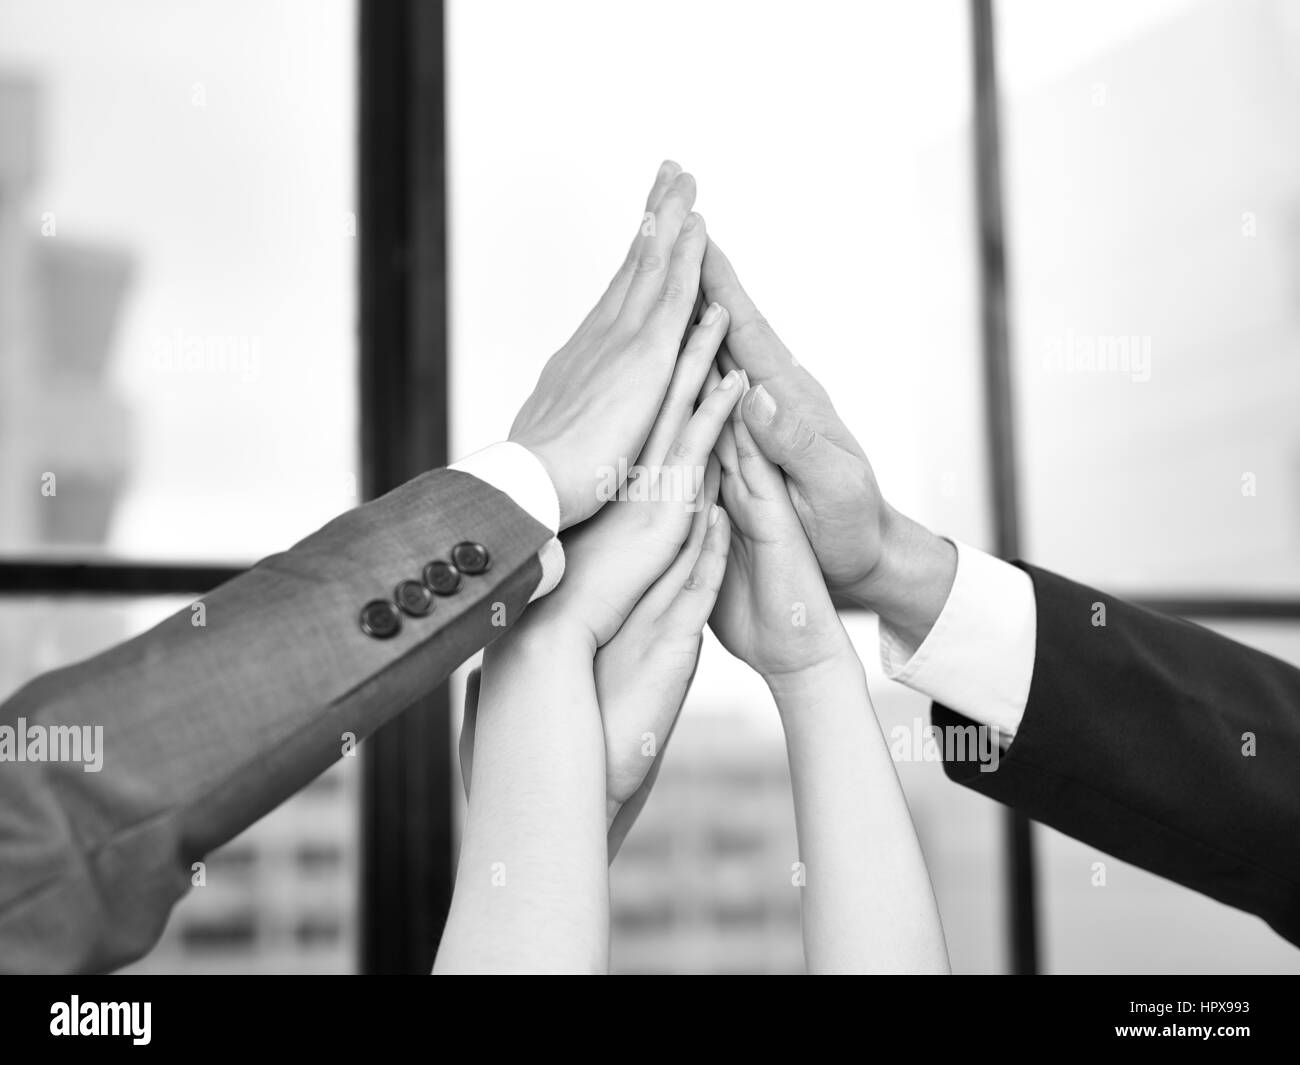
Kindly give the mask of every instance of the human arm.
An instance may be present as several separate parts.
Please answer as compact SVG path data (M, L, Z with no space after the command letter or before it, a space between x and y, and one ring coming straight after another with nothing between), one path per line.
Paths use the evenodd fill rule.
M838 617L779 470L761 454L741 419L735 418L717 447L723 471L722 499L733 520L732 556L711 624L724 646L762 674L774 696L786 735L800 849L805 951L809 972L945 972L948 964L940 921L928 875L897 775L872 707L860 663Z

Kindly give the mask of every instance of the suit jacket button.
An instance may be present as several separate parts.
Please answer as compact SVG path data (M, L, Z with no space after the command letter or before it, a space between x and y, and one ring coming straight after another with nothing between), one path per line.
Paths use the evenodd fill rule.
M471 575L476 575L486 572L490 567L490 561L487 549L477 542L461 542L452 549L452 562L461 572Z
M369 602L363 607L360 616L360 626L363 632L376 639L387 639L396 635L401 630L401 617L396 607L391 601L377 599Z
M450 563L442 560L430 562L424 569L423 574L424 583L427 587L440 596L448 596L453 594L459 589L461 582L461 575L457 568Z
M394 591L394 598L402 611L411 617L423 617L429 614L434 606L434 599L428 588L421 582L414 580L404 580L397 585Z

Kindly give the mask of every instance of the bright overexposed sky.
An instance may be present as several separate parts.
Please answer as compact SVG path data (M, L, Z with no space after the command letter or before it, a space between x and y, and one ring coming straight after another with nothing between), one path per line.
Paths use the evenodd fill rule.
M32 80L42 91L40 172L24 203L37 233L44 211L56 216L58 241L105 245L130 254L135 268L109 362L111 385L131 408L130 476L110 531L109 549L146 557L249 560L285 547L356 501L355 241L347 214L355 210L355 12L351 0L125 0L109 5L78 0L5 0L0 5L0 76ZM249 355L238 362L223 362L219 353L232 344ZM174 353L213 352L188 367Z

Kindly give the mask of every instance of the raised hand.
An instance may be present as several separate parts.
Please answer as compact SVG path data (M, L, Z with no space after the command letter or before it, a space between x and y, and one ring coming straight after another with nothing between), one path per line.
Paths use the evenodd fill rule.
M713 505L719 489L719 468L715 460L708 470L689 538L668 570L646 592L613 638L598 651L594 665L596 695L604 730L609 859L613 859L649 795L697 665L704 627L708 622L726 569L731 529L724 510ZM476 669L469 679L460 745L461 768L467 791L471 783L480 676Z
M682 340L696 305L701 262L707 240L703 219L691 212L696 193L694 179L673 162L663 163L646 202L645 213L626 258L604 294L568 342L545 365L535 388L517 415L508 438L535 453L548 471L559 498L561 527L568 528L594 514L604 500L599 497L604 470L630 465L643 445L671 379Z
M792 674L812 670L851 652L851 646L828 593L817 560L793 504L782 471L759 450L737 406L715 449L722 469L721 499L732 520L733 532L730 559L710 624L725 649L751 666L771 684Z
M566 574L558 588L536 604L502 642L533 638L546 630L589 648L606 739L607 793L611 822L618 815L611 838L611 855L644 799L644 789L662 751L693 674L702 633L724 572L730 523L715 506L720 471L711 454L744 389L739 371L711 381L697 407L695 401L712 368L728 321L724 309L710 306L688 336L654 424L620 498L565 537ZM473 759L476 693L471 687L461 745L462 770L469 787ZM619 812L636 795L626 814Z
M556 590L530 608L531 624L552 623L578 628L595 650L613 638L652 583L672 564L690 533L693 515L702 507L700 496L711 452L743 390L739 371L726 376L691 410L726 330L726 313L713 306L692 331L679 358L670 387L636 466L630 470L623 495L565 538L566 573Z
M722 588L710 623L722 644L762 674L774 697L786 738L801 864L808 880L800 895L808 972L947 972L948 964L941 924L925 864L890 754L872 708L864 673L840 621L780 470L761 453L743 418L736 413L716 448L723 468L721 496L733 520L733 545Z
M713 609L726 572L731 528L725 510L714 505L719 485L719 467L715 461L709 467L700 499L703 505L694 518L690 536L674 562L639 601L615 636L599 650L595 660L596 687L605 736L610 857L611 861L647 799L697 667L703 631Z
M725 347L753 385L739 408L746 428L762 452L785 471L790 498L831 590L872 609L919 644L943 608L956 571L956 554L952 545L889 506L883 497L866 454L836 412L825 389L793 357L745 291L726 257L711 240L701 269L704 297L727 306L732 320Z

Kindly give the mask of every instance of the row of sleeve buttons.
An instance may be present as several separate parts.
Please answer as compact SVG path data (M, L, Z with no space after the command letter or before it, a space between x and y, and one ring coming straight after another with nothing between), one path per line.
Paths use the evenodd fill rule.
M451 551L451 561L435 560L424 567L421 580L407 579L400 582L394 590L392 599L377 599L367 602L360 611L360 629L374 639L388 639L398 634L402 626L402 614L415 618L425 617L434 610L435 596L451 596L460 589L463 576L476 576L487 572L490 567L490 557L485 547L479 543L467 541L456 544Z

